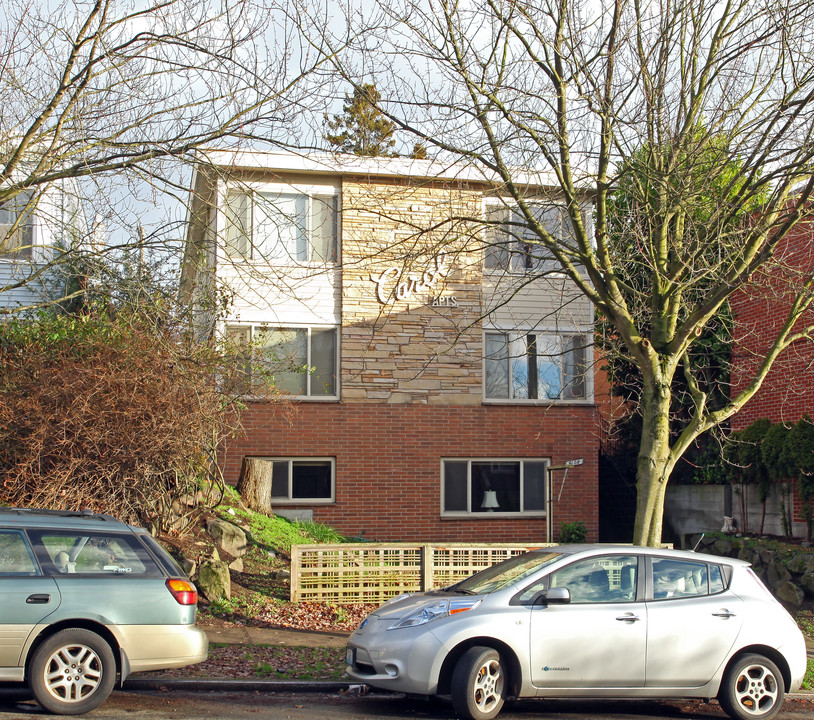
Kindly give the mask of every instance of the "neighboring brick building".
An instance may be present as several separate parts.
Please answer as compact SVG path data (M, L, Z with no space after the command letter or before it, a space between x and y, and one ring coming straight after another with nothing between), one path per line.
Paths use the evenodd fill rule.
M777 262L773 262L753 277L753 282L736 293L731 300L736 322L732 358L732 390L733 396L745 388L788 315L792 302L801 289L803 281L814 272L814 223L804 223L793 230L776 251ZM802 339L793 345L777 359L763 385L757 393L733 419L733 428L739 429L747 426L757 419L765 417L777 422L796 423L805 412L814 417L814 344L808 339ZM814 312L809 311L797 326L814 321Z
M752 282L731 297L735 324L732 358L732 397L746 387L787 317L795 297L814 272L814 222L799 224L776 249L774 260L752 278ZM801 339L795 343L776 360L760 390L732 419L732 429L741 430L760 418L792 425L806 413L814 420L814 343L809 339ZM805 324L814 324L814 311L808 311L797 324L798 330ZM804 523L799 500L795 497L794 523Z
M534 245L507 234L512 212L481 177L424 161L212 152L194 180L182 293L198 302L200 324L264 348L274 381L296 399L292 414L269 402L250 402L243 419L245 432L226 447L223 469L228 482L237 482L244 457L267 459L274 471L272 502L276 513L326 522L346 534L381 540L544 541L550 517L555 538L562 522L584 521L591 539L597 538L597 419L590 365L593 310ZM539 218L563 237L562 210L554 191L535 177L528 193L539 207ZM225 319L216 319L199 301L216 288L233 298ZM578 459L585 463L562 470L565 462Z

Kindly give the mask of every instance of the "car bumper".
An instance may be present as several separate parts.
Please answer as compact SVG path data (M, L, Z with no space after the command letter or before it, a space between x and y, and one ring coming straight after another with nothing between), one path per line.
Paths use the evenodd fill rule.
M348 675L355 680L378 688L411 694L432 695L437 692L439 672L443 657L442 644L432 633L424 631L419 634L405 630L385 630L355 634L349 639L346 658Z
M110 627L116 635L130 672L140 672L181 667L202 662L208 657L208 638L203 630L194 625L181 626L165 625L147 626L143 625L123 626Z

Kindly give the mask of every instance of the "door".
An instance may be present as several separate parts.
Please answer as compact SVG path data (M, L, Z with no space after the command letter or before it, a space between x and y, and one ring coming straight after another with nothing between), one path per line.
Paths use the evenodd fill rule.
M14 530L0 530L0 609L0 668L13 668L19 665L22 649L32 629L60 605L60 595L54 579L41 575L25 538L21 532Z
M710 680L727 656L740 631L743 622L742 601L725 589L719 565L663 558L653 558L653 599L648 602L647 687L699 687Z
M578 561L552 574L548 579L548 587L567 587L572 597L569 604L533 607L531 614L530 676L535 687L568 688L626 688L643 686L645 679L645 660L647 633L647 612L645 602L638 602L638 558L633 555L608 555Z

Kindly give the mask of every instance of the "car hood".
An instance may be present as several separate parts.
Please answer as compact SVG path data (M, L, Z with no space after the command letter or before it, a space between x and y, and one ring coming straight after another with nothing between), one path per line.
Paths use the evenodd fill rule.
M408 596L388 601L375 610L371 615L381 619L386 619L395 621L404 617L420 607L428 605L442 600L468 597L455 593L439 590L412 594Z

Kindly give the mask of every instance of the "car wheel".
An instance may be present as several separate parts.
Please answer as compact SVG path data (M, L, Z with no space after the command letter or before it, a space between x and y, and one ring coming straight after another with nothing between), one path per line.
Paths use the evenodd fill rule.
M767 720L772 717L779 711L784 699L784 682L781 673L775 664L761 655L749 654L738 658L726 673L719 695L719 702L729 716L738 720Z
M96 633L83 629L67 629L59 632L44 641L36 650L30 665L29 686L37 702L45 709L55 714L76 715L85 713L101 705L109 696L114 686L116 671L116 663L110 645Z
M504 688L508 686L505 667L498 652L491 648L476 646L466 651L455 666L451 680L451 697L454 709L461 716L470 720L490 720L499 713L504 703Z

